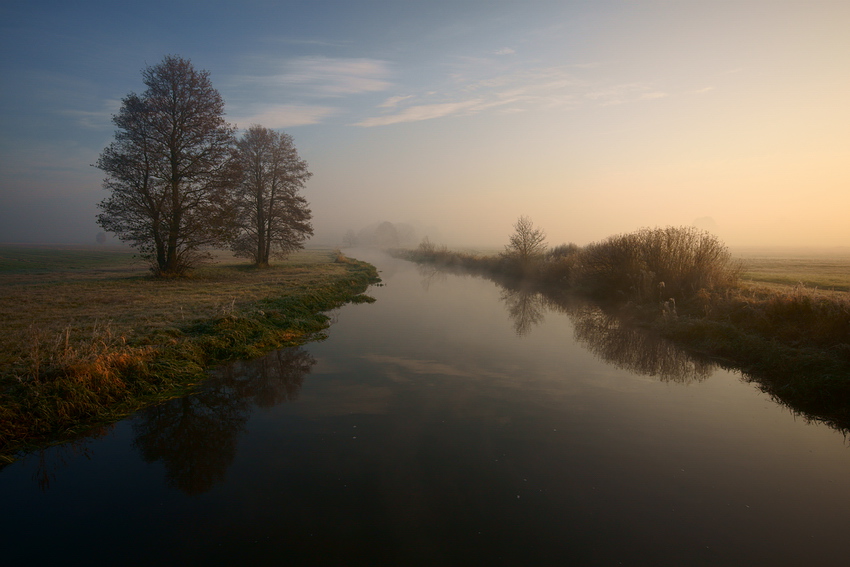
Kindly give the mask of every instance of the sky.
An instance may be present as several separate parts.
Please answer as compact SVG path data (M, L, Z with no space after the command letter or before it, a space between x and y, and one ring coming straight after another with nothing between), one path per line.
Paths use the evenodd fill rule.
M164 1L126 2L3 0L0 11L0 242L95 243L97 203L106 197L102 172L91 166L115 134L111 118L129 92L143 93L142 70L176 54L205 70L225 100L227 121L243 129L255 123L289 133L314 175L303 191L313 210L314 244L338 245L346 231L385 221L414 225L418 236L453 247L504 246L518 216L525 215L546 232L550 246L571 242L582 245L643 227L694 226L712 231L730 246L850 246L850 3L845 0L681 0L536 0Z

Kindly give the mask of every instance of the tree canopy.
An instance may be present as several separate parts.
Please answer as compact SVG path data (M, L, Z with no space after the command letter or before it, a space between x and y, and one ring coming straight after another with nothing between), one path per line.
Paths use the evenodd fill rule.
M231 243L231 248L237 256L249 258L258 266L268 266L270 257L282 258L291 252L303 247L303 242L314 232L310 223L311 212L304 197L300 195L300 191L312 174L308 171L306 162L299 157L291 136L257 125L252 125L236 144L236 162L241 175L232 193L232 199L237 231Z
M206 255L202 248L224 242L231 231L225 203L226 190L235 175L231 161L234 128L224 120L224 100L212 85L207 71L196 71L190 61L176 56L166 56L161 63L143 70L143 81L147 88L141 95L130 93L113 119L117 129L114 141L103 151L95 166L107 173L103 186L112 193L99 204L98 225L140 250L142 256L151 261L153 272L162 275L180 275Z

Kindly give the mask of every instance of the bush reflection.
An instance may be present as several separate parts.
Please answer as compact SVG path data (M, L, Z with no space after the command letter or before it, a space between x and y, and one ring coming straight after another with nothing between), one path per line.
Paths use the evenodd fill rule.
M639 374L657 377L661 380L685 383L705 380L715 370L715 365L707 361L697 359L668 341L644 329L629 326L616 316L605 312L601 308L575 298L555 298L522 286L512 288L502 285L501 299L518 336L524 336L544 320L546 312L550 310L566 314L573 321L576 340L601 359L622 368Z

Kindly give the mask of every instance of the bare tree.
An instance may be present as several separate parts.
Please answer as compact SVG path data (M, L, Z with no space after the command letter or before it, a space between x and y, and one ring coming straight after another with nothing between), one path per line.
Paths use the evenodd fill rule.
M522 266L527 266L531 260L542 255L545 251L546 246L545 241L546 237L545 232L541 229L535 228L531 220L525 216L521 216L514 225L515 232L511 235L509 243L506 247L506 254L517 258Z
M358 245L358 239L356 234L352 229L348 229L345 234L343 238L343 245L347 247L352 247Z
M257 266L265 267L269 265L269 256L281 258L302 247L304 242L314 232L310 223L311 213L307 201L299 192L312 174L308 171L306 162L299 157L291 136L257 125L252 125L236 144L237 162L241 172L241 180L235 187L233 195L238 226L237 233L230 246L237 256L250 258Z
M142 256L149 260L155 274L167 276L180 275L208 255L202 248L222 242L228 233L225 189L231 182L230 158L234 129L224 121L224 100L212 86L207 71L196 71L190 62L177 56L166 56L162 62L143 71L143 80L148 89L140 96L132 93L127 96L113 122L117 127L114 141L101 153L96 166L107 173L103 187L112 193L99 204L98 225L140 250Z

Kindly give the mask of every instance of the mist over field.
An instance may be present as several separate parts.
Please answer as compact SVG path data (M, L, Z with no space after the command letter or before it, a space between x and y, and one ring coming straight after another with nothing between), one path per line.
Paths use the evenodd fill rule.
M226 119L243 130L255 123L290 134L313 175L303 192L313 212L313 246L341 245L346 234L386 222L413 227L415 236L457 247L500 248L518 217L525 214L546 231L550 245L572 242L582 245L645 226L693 226L710 231L731 246L838 247L850 244L849 195L850 51L850 4L839 2L758 1L739 3L601 1L590 3L509 0L461 2L285 2L206 6L200 16L194 2L101 5L96 3L8 2L0 9L0 42L5 79L0 94L0 242L93 244L100 229L96 223L103 173L92 166L114 135L111 118L129 93L142 91L141 70L172 53L207 71L226 102Z

